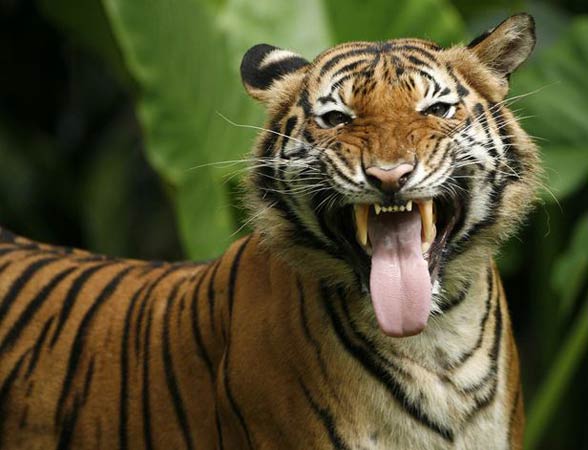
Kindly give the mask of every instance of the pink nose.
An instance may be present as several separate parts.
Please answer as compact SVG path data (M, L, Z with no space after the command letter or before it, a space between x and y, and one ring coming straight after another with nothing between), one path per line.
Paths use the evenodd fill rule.
M373 166L366 169L366 172L371 182L385 192L396 192L405 184L410 174L415 169L412 164L404 163L396 166L390 169L383 169L379 167Z

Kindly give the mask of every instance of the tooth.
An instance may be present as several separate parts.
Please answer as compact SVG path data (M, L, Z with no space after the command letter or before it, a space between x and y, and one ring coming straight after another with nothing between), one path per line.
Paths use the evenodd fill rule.
M399 209L401 212L405 211L405 206L400 205L402 206L399 207Z
M421 246L422 252L422 254L424 254L430 249L431 245L431 243L427 242L422 242Z
M406 208L406 211L412 211L412 201L408 201L405 208Z
M354 207L354 211L356 226L356 235L359 242L363 247L367 246L367 226L369 210L369 205L363 204L355 204Z
M422 246L427 248L422 252L426 252L430 247L435 237L436 231L433 221L433 200L425 200L417 203L421 217L422 226L421 233L422 242Z
M436 237L436 227L433 223L432 228L432 236L430 240L428 241L423 241L421 245L422 251L423 254L427 252L431 247L435 237Z
M381 205L377 204L374 204L374 209L376 213L376 215L379 215L381 213L382 209Z

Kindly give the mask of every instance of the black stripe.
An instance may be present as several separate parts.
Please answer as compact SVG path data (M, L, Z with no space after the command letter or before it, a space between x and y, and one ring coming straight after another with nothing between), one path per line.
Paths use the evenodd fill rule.
M285 125L283 134L282 138L281 153L283 155L284 150L290 139L292 132L296 126L298 121L297 116L293 116L288 118Z
M501 306L499 297L496 299L495 314L495 319L494 340L493 345L489 353L491 363L489 371L477 385L466 388L466 392L470 391L471 392L481 388L488 380L492 379L493 381L490 392L477 398L475 407L468 413L468 419L470 419L477 413L492 403L496 395L498 383L498 378L497 374L498 370L498 360L503 327Z
M310 343L314 349L314 353L316 357L321 373L326 381L328 377L326 365L322 355L320 344L312 335L310 330L306 313L304 289L300 280L297 276L296 281L296 285L298 290L299 308L300 320L302 327L303 334Z
M229 353L230 337L225 351L225 354L223 360L223 369L222 378L224 388L231 408L245 434L247 440L248 448L253 449L254 447L251 438L250 433L245 420L243 414L238 405L231 390L229 376L229 359L230 351Z
M455 367L456 368L463 366L468 359L472 357L475 352L481 347L490 313L492 302L492 298L494 294L494 273L492 268L490 265L487 269L487 293L485 305L485 311L479 325L480 331L475 345L469 350L462 355L460 357Z
M209 317L210 325L213 335L216 334L216 330L214 316L214 305L215 295L214 286L216 279L216 275L222 260L221 256L214 264L211 275L208 282L207 299L208 299Z
M252 235L249 235L243 242L238 249L231 265L229 279L228 291L229 317L229 321L232 317L232 313L234 301L234 297L237 278L240 261L244 251L251 238Z
M519 159L520 156L518 152L518 148L513 144L513 140L511 136L511 127L507 123L501 109L494 104L493 103L489 109L497 127L503 147L503 152L508 162L508 170L512 172L506 177L510 180L515 180L519 179L522 172L522 165Z
M407 60L414 64L418 66L422 66L424 67L431 68L431 66L429 64L418 58L413 55L402 55L404 56L408 59ZM429 75L428 78L431 78Z
M51 256L35 260L26 267L26 268L12 283L6 294L0 307L0 324L6 319L9 309L18 296L30 280L30 279L34 277L36 273L49 264L60 259L59 257Z
M96 355L93 355L88 366L84 379L84 384L83 386L81 399L83 405L87 401L90 390L90 388L94 373Z
M200 317L198 304L198 300L200 297L200 292L203 282L207 275L211 265L207 269L202 271L199 279L194 289L193 296L190 307L191 312L190 312L192 320L192 331L197 349L197 353L201 356L205 364L210 377L212 386L214 383L215 372L209 355L204 344L200 329L199 318Z
M57 446L57 450L66 450L71 448L71 442L74 432L75 426L77 422L81 401L78 395L76 395L73 401L73 405L71 409L64 417L61 428L59 437L59 441Z
M287 136L291 136L292 131L293 131L297 124L298 120L297 116L292 116L287 119L284 129L284 134Z
M171 396L173 405L182 433L187 448L191 450L195 448L192 438L185 408L177 382L176 376L174 372L170 341L170 331L171 311L178 298L179 288L186 280L184 279L177 282L173 287L164 310L162 337L162 356L167 387Z
M391 370L400 375L405 379L412 379L410 373L395 362L384 356L378 349L373 340L360 331L358 329L351 315L349 308L349 303L345 296L343 289L338 289L338 294L340 301L340 305L344 315L344 319L351 330L352 336L360 342L368 356L374 358L387 370ZM391 352L395 358L402 358L397 353ZM389 376L393 376L391 372Z
M57 341L73 307L74 302L84 285L93 274L102 268L109 266L112 262L105 262L91 267L85 270L72 282L71 286L66 295L63 302L57 325L53 333L51 340L49 344L49 348L52 349Z
M35 314L42 306L45 301L59 283L69 274L76 269L74 267L70 267L60 272L47 283L27 306L9 330L4 339L0 345L0 354L1 354L12 348L12 347L25 328L33 318Z
M230 342L231 344L230 336L228 336L226 348L223 360L223 385L232 410L245 434L249 448L254 448L248 428L242 412L237 404L230 387L229 370ZM229 321L232 317L232 311L234 300L234 296L237 277L240 260L247 244L251 240L251 235L246 238L237 251L231 265L228 290L229 312Z
M143 329L143 321L145 316L145 312L151 296L154 290L164 278L168 275L181 267L177 265L171 265L155 279L151 283L145 294L142 299L137 316L136 324L135 343L134 347L135 351L135 355L137 359L139 359L140 349L140 339L141 333Z
M457 295L450 299L450 301L444 301L440 306L441 312L446 313L463 302L468 294L472 284L472 280L468 280Z
M461 99L469 95L469 91L462 83L458 78L455 73L453 68L450 64L446 64L445 67L448 73L456 85L458 95L459 95Z
M39 250L38 245L32 244L20 245L22 244L17 244L16 246L10 245L0 249L0 256L12 253L13 252L17 252L33 250ZM28 256L35 256L41 253L44 254L51 253L44 251L39 251L31 254Z
M446 87L440 92L439 96L443 96L448 94L452 91L447 87Z
M362 186L354 181L345 174L334 164L329 164L329 168L334 171L337 175L348 183L356 187L361 188Z
M306 226L282 197L278 196L275 192L265 191L262 186L260 189L262 192L261 197L266 203L271 204L273 208L280 212L285 220L289 222L295 229L289 237L295 245L311 249L323 251L327 253L335 259L341 259L340 255L329 245L321 240L310 230Z
M361 48L356 48L341 54L336 55L330 59L325 62L321 68L319 77L324 77L325 74L338 63L343 60L353 56L360 55L364 55L375 54L379 52L379 49L375 46L371 44L365 44L367 45Z
M12 264L14 262L12 261L7 261L7 262L1 265L0 266L0 274L2 274L6 268Z
M112 296L120 283L129 271L133 269L133 266L128 266L117 273L115 277L104 287L83 317L75 335L69 354L69 359L55 415L55 424L59 423L59 419L63 418L63 413L68 395L71 389L75 374L83 352L85 343L87 330L95 315L103 304Z
M145 335L143 349L143 374L142 397L143 434L145 446L146 450L153 450L153 439L151 427L151 413L149 392L150 390L150 352L151 328L153 317L153 307L151 306L147 314L147 321L145 329Z
M360 64L367 64L369 60L365 59L361 59L354 61L342 67L332 74L332 78L345 74L348 72L355 70Z
M336 103L335 99L331 96L333 95L325 95L327 96L322 96L317 98L317 101L322 104L331 103Z
M432 53L422 48L415 45L405 44L391 44L389 51L413 51L424 57L429 59L431 62L435 63L439 60Z
M128 358L129 349L128 344L130 333L132 316L138 300L141 294L145 292L149 284L146 284L135 293L131 299L125 316L122 340L121 345L121 356L120 363L121 371L120 375L121 379L119 401L120 418L119 423L119 446L120 450L127 450L128 446L128 400L128 376L129 378L128 367L129 363Z
M16 380L18 378L18 374L23 363L25 358L29 355L33 348L29 348L20 356L16 363L12 368L8 375L5 379L0 390L0 411L3 410L4 402L12 385ZM0 414L0 419L7 416L4 414ZM3 427L0 427L0 431L2 431Z
M42 329L40 334L35 343L32 349L32 354L25 376L28 380L35 368L40 356L40 352L41 348L44 343L47 336L49 330L53 322L54 322L55 316L53 315L46 321Z
M218 441L218 445L216 450L224 450L223 438L222 433L222 429L220 421L220 416L217 407L215 403L215 424L217 435Z
M382 364L372 358L372 352L366 352L365 349L351 341L347 333L334 308L331 296L325 285L321 285L322 299L339 340L350 355L355 359L377 380L384 385L390 394L405 411L414 419L439 435L448 441L453 442L454 438L454 434L452 430L437 423L431 418L415 403L410 399L402 386Z
M480 103L476 103L473 108L475 118L481 125L485 135L486 143L493 144L489 146L490 147L485 146L490 156L495 159L497 155L497 151L494 147L491 134L490 133L488 120L486 108Z
M334 449L339 450L350 450L350 448L341 436L337 429L334 418L328 407L320 407L318 403L313 398L310 392L299 377L298 382L302 390L314 413L318 417L325 428L329 437L329 439Z
M19 358L16 363L12 368L0 388L0 448L5 448L2 444L3 436L3 429L4 431L3 423L5 419L10 415L6 410L6 401L11 388L15 381L19 379L18 375L22 365L26 357L28 356L32 349L28 348Z

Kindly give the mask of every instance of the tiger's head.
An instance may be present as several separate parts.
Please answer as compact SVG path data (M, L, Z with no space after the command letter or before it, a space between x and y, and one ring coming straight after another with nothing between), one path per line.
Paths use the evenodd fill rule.
M351 42L328 49L311 62L294 53L265 44L256 45L245 54L240 70L247 93L267 106L269 120L255 147L255 162L248 181L256 227L271 247L280 249L286 260L323 278L340 283L354 283L370 294L378 323L386 335L405 336L421 332L431 313L440 313L487 262L502 240L511 234L528 212L535 198L539 169L537 149L508 108L509 75L527 59L535 45L534 20L522 13L508 19L465 46L442 48L433 42L417 39L399 39L382 42Z

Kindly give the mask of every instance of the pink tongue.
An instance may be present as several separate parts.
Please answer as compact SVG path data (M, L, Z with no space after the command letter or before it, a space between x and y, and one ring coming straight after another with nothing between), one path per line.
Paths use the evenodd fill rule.
M372 249L370 284L371 297L376 316L380 327L385 334L396 337L410 336L419 333L426 326L431 306L431 282L427 263L421 253L421 219L418 211L399 213L386 213L375 216L370 214L368 222L368 231Z

